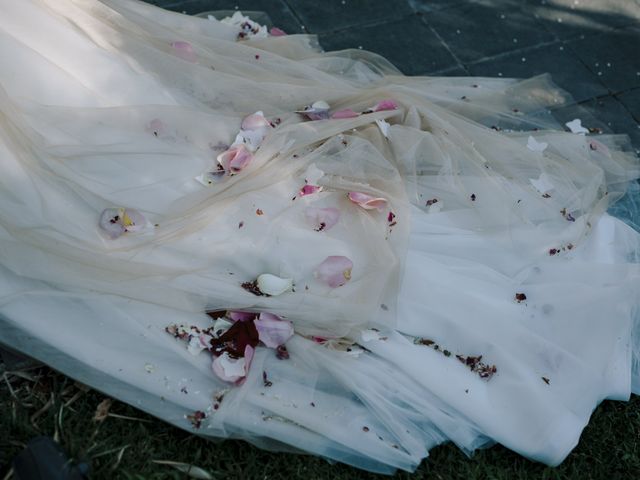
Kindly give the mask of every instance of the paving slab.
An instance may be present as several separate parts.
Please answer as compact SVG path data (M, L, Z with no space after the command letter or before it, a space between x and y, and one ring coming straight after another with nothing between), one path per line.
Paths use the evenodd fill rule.
M286 1L303 22L308 31L315 33L327 33L351 27L391 21L413 13L413 11L406 0L390 0L382 1L360 0L288 0Z
M640 86L640 26L631 26L608 32L604 34L578 39L568 42L569 47L583 62L586 66L596 74L601 82L612 92L616 93Z
M538 23L532 14L524 13L518 3L511 2L479 1L457 5L450 8L425 13L423 18L434 28L456 56L464 63L477 61L483 58L545 43L552 43L556 38Z
M582 35L587 36L606 32L612 27L621 27L640 23L640 2L636 0L527 0L523 7L534 15L545 28L561 39L568 39Z
M456 60L434 32L414 13L402 19L371 26L350 28L338 32L319 35L319 40L325 50L337 50L351 48L362 48L380 54L389 60L404 73L408 75L422 74L460 67Z

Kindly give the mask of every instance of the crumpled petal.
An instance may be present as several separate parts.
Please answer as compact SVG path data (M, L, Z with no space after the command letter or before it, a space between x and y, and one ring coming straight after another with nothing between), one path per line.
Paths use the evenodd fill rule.
M357 204L364 209L369 210L376 209L380 211L387 205L387 199L380 197L374 197L365 193L361 192L349 192L348 197L352 202Z
M285 32L277 27L272 27L269 32L271 36L285 36L288 34Z
M178 41L171 43L171 45L178 56L184 60L190 62L195 63L197 58L196 54L192 46L189 42L183 41Z
M332 119L339 119L354 118L359 116L359 114L351 109L345 109L334 112L331 116Z
M538 142L533 136L529 136L528 139L527 144L527 148L532 151L537 152L542 152L548 147L548 143L546 142Z
M103 211L100 218L99 223L100 228L112 239L116 239L117 238L126 232L125 228L120 220L120 209L116 208L108 208Z
M337 208L331 207L324 208L312 207L305 208L305 216L307 220L313 227L317 231L325 231L331 229L339 220L340 216L340 212Z
M263 111L258 111L253 114L247 116L242 120L241 125L241 130L256 130L266 128L271 128L271 124L264 116Z
M231 320L235 322L238 321L249 321L254 319L257 315L256 313L250 312L233 311L229 311L226 316Z
M321 186L306 184L300 190L298 194L298 196L302 197L308 195L309 195L320 192L323 188Z
M346 284L351 278L351 274L353 267L353 262L348 258L344 256L329 256L319 265L314 273L317 279L329 285L330 287L335 288Z
M272 296L277 296L291 290L293 286L293 279L287 278L283 278L270 274L261 274L257 279L257 285L259 290L264 294Z
M254 322L259 335L260 341L266 346L270 348L276 348L281 345L282 345L292 337L294 332L292 323L281 319L275 315L262 313Z
M146 218L138 211L134 209L126 209L121 207L119 208L109 208L104 210L101 214L99 222L100 227L111 239L115 239L127 232L133 232L142 230L148 226Z
M568 128L569 128L572 133L580 134L584 134L589 133L589 130L587 129L581 125L581 120L577 118L565 124Z
M245 377L247 371L248 371L246 358L244 357L235 359L231 357L228 352L223 352L222 354L214 359L212 365L213 372L221 379L227 382L234 383ZM252 347L247 346L252 350Z
M227 173L232 174L238 173L249 165L253 158L253 154L243 145L234 145L217 157L217 160Z
M373 108L374 113L375 112L391 110L396 110L398 107L398 105L394 100L390 99L386 99L381 101Z

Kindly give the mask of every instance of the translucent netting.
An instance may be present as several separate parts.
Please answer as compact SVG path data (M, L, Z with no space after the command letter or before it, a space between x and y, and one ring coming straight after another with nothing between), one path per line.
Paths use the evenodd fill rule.
M2 340L78 379L186 429L191 427L185 416L198 409L209 414L198 435L244 438L266 448L303 450L375 471L414 468L433 446L450 439L467 452L497 441L533 459L556 465L568 454L599 400L628 397L637 360L636 314L640 289L638 233L604 213L640 174L640 168L625 136L565 133L548 110L571 100L545 76L523 81L509 79L404 77L382 57L357 50L321 53L314 37L299 35L237 41L235 29L218 21L182 16L129 0L0 0L0 57L13 66L0 72L0 236ZM291 319L297 334L287 343L291 358L285 361L259 346L245 384L231 388L212 374L210 354L192 355L163 329L170 324L210 326L206 311L223 309L266 311ZM194 178L214 168L216 155L233 141L243 117L260 109L274 124L248 168L206 188ZM138 209L156 226L149 231L110 241L97 228L101 211L114 205ZM364 111L391 97L400 108L343 119L308 121L293 111L325 99L333 110ZM349 257L354 265L351 281L338 289L325 286L313 275L318 263L331 254ZM256 297L239 286L266 272L295 279L296 291L275 297ZM306 207L338 207L341 221L328 232L316 232L304 221ZM349 191L365 191L389 200L385 212L361 210L346 198ZM309 340L312 335L360 342L367 350L359 356ZM482 356L498 370L487 382L454 356ZM322 192L306 197L297 196L310 171L322 170ZM637 206L629 200L614 207L632 225L638 225ZM173 42L189 42L196 60L182 57ZM386 137L376 120L390 123ZM513 300L516 293L526 293L526 302Z

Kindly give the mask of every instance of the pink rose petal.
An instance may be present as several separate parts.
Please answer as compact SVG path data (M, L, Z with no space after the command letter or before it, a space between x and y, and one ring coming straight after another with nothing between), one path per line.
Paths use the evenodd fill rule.
M285 32L277 27L272 27L270 30L270 35L275 36L285 36L288 34Z
M156 118L151 121L146 127L146 131L153 134L153 135L158 136L162 135L165 131L165 126L163 122L159 119Z
M189 42L181 41L176 41L171 44L175 51L178 56L184 60L192 63L196 63L196 54L192 46Z
M231 147L217 157L218 161L227 173L232 174L240 172L242 169L246 168L252 160L253 156L244 145L236 145Z
M325 231L331 228L339 221L340 215L340 211L336 208L330 207L326 208L308 207L305 211L305 215L307 220L313 227L317 231Z
M361 192L349 192L348 196L350 200L366 210L370 210L374 209L381 210L386 206L387 200L383 198L379 197L374 197L365 193Z
M227 352L223 352L222 354L215 358L212 363L212 371L221 379L227 382L234 383L243 378L246 373L246 362L245 358L232 358Z
M374 111L376 112L390 110L396 110L398 107L398 105L394 100L390 99L386 99L381 101L374 107Z
M254 321L261 342L266 346L274 349L285 343L293 336L294 330L291 322L279 319L276 315L272 315L275 319L267 315L261 314L259 318Z
M258 315L255 313L249 312L233 311L229 311L226 316L231 320L235 322L238 321L250 321L254 319Z
M242 120L241 127L242 130L256 130L264 128L270 128L271 126L270 122L265 118L262 112L256 112L256 113L249 115Z
M341 286L351 279L351 274L353 267L353 262L348 258L344 256L329 256L320 264L315 272L316 278L334 288Z
M339 119L354 118L359 116L360 115L351 109L344 109L336 112L331 115L332 120L333 119Z
M321 188L323 187L314 185L307 184L302 187L298 195L301 197L319 192L323 189Z

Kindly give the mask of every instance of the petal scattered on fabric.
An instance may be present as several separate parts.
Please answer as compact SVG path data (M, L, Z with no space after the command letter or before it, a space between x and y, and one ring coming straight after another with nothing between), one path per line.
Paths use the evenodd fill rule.
M145 130L151 133L155 136L160 136L165 132L165 128L166 128L164 124L161 120L156 118L157 119L153 119L147 126Z
M610 156L610 152L607 146L600 142L596 140L590 140L589 143L589 147L591 151L597 151L607 156Z
M307 220L313 227L317 231L325 231L330 229L337 224L340 218L340 212L337 208L331 207L324 208L312 207L305 208L305 216Z
M282 294L291 290L293 286L293 280L289 278L283 278L270 274L263 274L258 277L256 282L258 288L263 294L271 296L277 296Z
M241 125L241 130L252 130L265 129L271 128L271 124L264 116L263 111L258 111L253 114L249 115L242 120Z
M253 158L253 154L243 145L236 145L231 147L226 151L219 155L218 155L217 159L220 164L227 173L232 174L238 173L249 165Z
M577 118L565 124L568 128L569 128L572 133L580 134L584 134L589 133L589 130L581 125L581 120Z
M544 195L554 190L554 186L547 174L542 172L538 179L530 179L530 182L538 192Z
M359 114L351 109L345 109L334 112L331 116L332 119L339 119L354 118L359 116Z
M175 41L171 45L178 56L184 60L195 64L197 58L192 46L189 42L183 41Z
M527 148L532 151L537 152L542 152L548 147L548 143L544 142L538 142L533 136L529 136L528 139L527 144Z
M99 222L99 226L111 239L115 239L127 232L133 232L145 229L148 225L148 223L143 215L138 211L134 209L126 209L122 208L109 208L104 210L101 214Z
M315 272L316 278L326 284L333 288L341 286L347 283L351 278L353 263L350 259L344 256L329 256L318 266Z
M235 383L246 375L247 368L246 367L246 361L244 357L240 358L232 358L228 352L223 352L222 354L214 359L212 365L213 372L221 379L226 382Z
M372 329L362 330L360 337L362 342L368 342L381 339L381 337L378 331Z
M328 103L324 101L320 100L315 102L311 105L304 107L304 109L295 112L305 115L308 119L313 120L321 120L329 118L329 111L330 107Z
M386 99L381 101L372 109L376 112L380 111L395 110L398 108L398 105L394 100L390 99Z
M292 323L288 321L277 318L271 318L262 314L254 322L258 332L260 341L266 346L270 348L275 348L287 342L292 337L294 332Z
M306 184L300 190L298 194L298 196L302 197L308 195L309 195L320 192L323 188L321 186Z
M387 200L381 197L374 197L365 193L361 192L349 192L348 196L350 200L366 210L370 210L374 209L381 210L387 205Z
M238 321L250 321L256 318L257 314L252 312L229 311L228 313L227 311L227 317L231 320L235 322Z
M288 34L285 32L277 27L272 27L269 32L271 36L285 36Z

